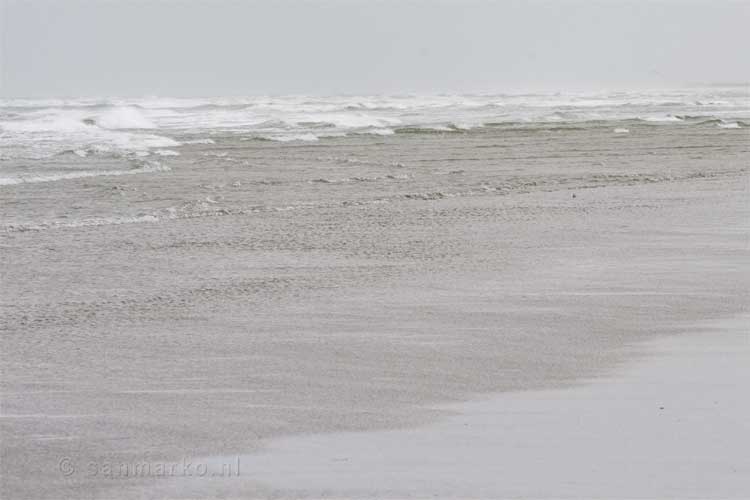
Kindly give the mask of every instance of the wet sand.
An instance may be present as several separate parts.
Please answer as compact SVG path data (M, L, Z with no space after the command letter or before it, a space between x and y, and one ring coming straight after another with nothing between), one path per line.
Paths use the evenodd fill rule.
M242 478L205 478L156 485L153 495L181 491L192 497L212 496L218 491L257 494L261 482L263 495L278 498L610 498L614 499L657 498L745 498L750 490L750 460L746 454L750 435L745 381L750 379L750 334L747 316L694 326L701 332L661 338L633 347L639 359L606 376L582 382L581 386L558 390L512 392L477 401L442 407L453 415L430 425L407 430L309 435L276 440L260 453L235 457L197 458L217 470L234 460L241 465Z
M456 404L500 393L568 388L597 377L607 377L649 350L647 340L701 330L707 321L734 317L748 309L748 220L747 133L635 127L625 137L606 129L331 140L314 146L236 143L217 144L208 159L204 145L172 161L169 171L4 187L2 366L2 492L12 498L206 497L205 483L149 477L113 478L85 472L87 463L173 463L200 457L237 457L278 449L278 437L343 432L397 429L431 429L456 420ZM216 492L228 496L265 495L269 489L315 491L319 483L278 483L278 474L227 479ZM59 467L65 457L76 465L70 475ZM362 490L342 484L340 494ZM420 494L407 481L402 491Z

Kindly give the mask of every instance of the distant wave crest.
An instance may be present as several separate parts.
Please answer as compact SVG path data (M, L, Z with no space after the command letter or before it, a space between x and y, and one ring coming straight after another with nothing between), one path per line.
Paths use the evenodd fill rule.
M73 152L81 156L102 153L110 154L116 151L123 153L147 152L154 148L162 148L179 146L179 142L167 136L154 134L153 130L159 128L154 121L141 109L135 106L95 106L35 108L12 115L0 113L0 134L0 147L4 146L13 149L19 158L44 158L67 152Z
M179 98L0 100L0 157L14 159L44 158L67 152L84 158L97 155L141 155L178 153L180 144L210 144L224 136L234 136L242 139L294 143L346 136L377 135L388 141L407 134L475 133L487 128L535 131L551 130L562 131L576 127L602 126L610 130L660 126L702 126L729 130L745 128L750 121L750 108L745 88L711 88L577 93L521 93L366 96L274 96L183 99Z

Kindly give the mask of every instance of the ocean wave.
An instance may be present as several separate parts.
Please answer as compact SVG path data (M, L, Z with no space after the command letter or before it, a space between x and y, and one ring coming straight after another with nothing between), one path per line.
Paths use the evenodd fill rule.
M720 128L725 129L738 129L743 128L740 122L734 121L736 122L727 122L719 121L719 122L715 124Z
M392 135L396 134L394 130L390 128L370 128L354 132L357 134L370 135L378 135L383 136Z
M209 138L206 138L202 139L183 140L181 144L190 145L204 145L215 144L215 141Z
M313 184L317 183L328 184L356 183L363 182L395 181L409 180L410 176L407 174L400 174L396 175L390 174L389 175L379 176L360 176L336 179L319 178L308 181L308 182Z
M73 155L84 158L94 155L109 155L116 156L110 146L99 144L87 147L83 147L75 149L71 149L60 151L56 156L63 156Z
M56 114L50 114L50 115L28 120L22 119L18 119L0 122L0 131L7 133L20 133L57 132L61 133L86 131L89 124L85 123L83 116L67 116Z
M314 158L318 161L325 162L330 162L350 164L375 166L380 167L390 167L403 168L407 166L401 162L386 162L373 160L365 158L348 157L326 156Z
M366 96L282 96L230 97L187 99L160 97L133 99L90 99L0 100L0 148L4 159L38 159L68 151L89 155L102 154L98 147L111 149L106 154L145 154L159 150L175 150L181 144L211 144L209 137L231 136L249 140L265 140L281 142L314 141L327 137L368 134L375 135L457 133L469 133L489 127L549 130L551 126L570 127L604 126L610 128L633 128L640 124L693 126L713 119L719 128L736 128L719 124L737 123L741 129L750 119L746 89L712 88L631 91L520 93Z
M273 127L274 128L289 130L312 129L335 129L339 131L355 131L365 129L390 127L401 124L401 119L382 116L377 116L357 112L353 113L297 113L277 119L256 123L253 128L260 129Z
M653 116L639 117L638 119L642 121L659 123L662 122L683 122L684 120L678 116L670 115L665 115L663 116Z
M314 142L319 140L318 136L312 133L307 133L305 134L274 135L262 135L257 137L258 139L279 142L293 142L297 141L308 142Z
M135 107L128 106L126 107L103 107L94 112L86 108L47 108L22 115L17 115L10 120L0 121L0 131L32 133L39 132L80 132L99 128L112 130L129 129L153 129L157 127L151 120Z
M465 129L462 129L453 125L429 125L425 126L414 126L400 127L395 129L395 133L400 134L432 134L455 133L465 132Z
M111 154L115 149L121 153L145 152L154 148L164 148L180 146L179 142L167 136L154 134L152 130L158 128L142 111L134 107L117 107L97 105L84 107L34 109L11 118L0 121L0 146L14 149L15 157L34 159L51 157L61 153L72 152L82 157L102 153Z
M172 171L170 167L159 162L151 161L147 160L137 167L131 169L119 170L82 170L71 172L57 172L48 174L34 175L24 175L12 177L0 177L0 186L5 186L34 183L61 181L66 180L92 177L107 176L120 176L159 172L167 172Z
M103 128L112 130L125 129L153 129L158 127L135 106L111 107L95 117L89 118L95 124Z

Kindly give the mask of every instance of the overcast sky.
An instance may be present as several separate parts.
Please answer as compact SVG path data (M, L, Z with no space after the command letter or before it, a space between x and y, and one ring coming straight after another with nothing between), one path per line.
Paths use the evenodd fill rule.
M560 90L598 87L669 86L700 82L750 81L750 1L706 0L495 1L311 0L0 0L2 95L21 97L56 96L150 95L167 96L308 93L323 94L457 91Z

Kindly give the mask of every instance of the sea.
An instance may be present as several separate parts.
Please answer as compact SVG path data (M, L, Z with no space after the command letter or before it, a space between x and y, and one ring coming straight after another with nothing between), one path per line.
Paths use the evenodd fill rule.
M169 170L172 158L185 155L200 161L202 151L213 151L223 146L251 148L265 141L285 143L292 145L320 143L324 145L341 144L350 141L388 141L390 136L436 135L501 136L522 131L550 131L580 128L626 134L632 130L666 127L731 130L750 127L750 99L747 85L669 90L572 93L447 95L342 96L320 97L301 96L257 97L82 99L0 100L0 186L24 183L50 182L85 177L144 174Z

